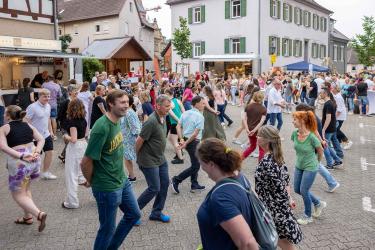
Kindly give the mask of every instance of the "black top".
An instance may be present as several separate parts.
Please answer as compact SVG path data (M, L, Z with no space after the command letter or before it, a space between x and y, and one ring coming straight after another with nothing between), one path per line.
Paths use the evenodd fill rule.
M68 99L61 104L58 110L58 113L57 120L61 121L60 122L61 127L65 130L66 130L65 121L66 123L67 118L67 114L68 106L70 102L70 100Z
M209 106L212 108L216 107L215 106L214 103L215 105L214 100L215 99L209 99L208 102Z
M316 82L314 81L310 83L310 87L314 88L311 90L310 90L309 94L309 98L315 98L315 100L318 96L318 87Z
M357 95L360 96L367 96L367 93L368 87L367 83L363 82L361 82L357 84Z
M18 90L18 103L20 107L24 110L32 103L31 101L30 94L34 92L33 88L28 87L26 88L22 88Z
M30 86L33 88L40 88L34 83L38 82L41 86L45 81L42 76L42 73L38 73L40 74L35 75L34 79L32 81Z
M323 109L322 124L323 128L325 123L327 114L331 114L331 119L330 123L325 132L328 133L332 133L336 132L336 108L331 100L325 102Z
M86 118L81 118L77 119L73 119L71 120L67 119L65 123L66 129L68 134L70 135L70 128L75 127L77 130L77 139L81 139L85 137L86 131L87 123L85 119Z
M98 108L98 104L103 103L105 109L107 110L106 103L106 102L103 97L99 96L96 96L93 102L92 109L91 117L90 128L92 128L97 120L103 115L103 114L99 107Z
M20 145L27 144L33 141L33 131L29 125L27 123L20 120L21 121L13 121L9 122L10 130L7 136L6 137L8 146L10 147L14 147Z

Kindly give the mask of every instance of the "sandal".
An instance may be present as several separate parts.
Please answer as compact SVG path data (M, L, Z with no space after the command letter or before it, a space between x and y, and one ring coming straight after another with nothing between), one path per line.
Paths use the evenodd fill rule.
M38 213L37 220L40 221L40 225L39 226L38 231L41 232L43 231L46 225L45 220L46 222L47 214L44 212L41 211Z
M19 218L15 221L13 221L17 224L28 225L32 225L33 223L32 219L34 218L32 217L27 218L23 217L24 218Z

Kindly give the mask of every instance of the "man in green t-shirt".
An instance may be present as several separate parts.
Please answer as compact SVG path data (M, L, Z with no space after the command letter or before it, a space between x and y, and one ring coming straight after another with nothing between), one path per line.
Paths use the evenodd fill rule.
M138 204L141 210L155 197L152 211L149 219L157 221L166 222L170 222L170 217L162 213L165 203L168 191L169 182L168 165L164 155L166 144L166 137L167 131L165 118L169 111L171 106L171 102L168 96L164 95L160 95L156 101L156 110L149 116L148 120L144 123L140 134L136 142L137 162L147 182L148 188L138 197Z
M91 131L90 138L84 157L81 163L81 169L87 181L87 187L91 186L93 194L97 202L100 226L96 238L94 245L94 249L118 249L136 222L140 219L141 215L131 184L128 180L124 171L123 160L123 140L119 122L120 118L124 116L129 106L129 99L125 92L116 89L107 96L108 111L107 114L98 119ZM118 206L125 213L116 229L116 217Z

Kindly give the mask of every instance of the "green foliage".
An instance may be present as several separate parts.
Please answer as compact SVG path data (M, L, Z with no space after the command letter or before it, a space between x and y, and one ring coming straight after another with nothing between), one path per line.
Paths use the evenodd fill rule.
M62 43L62 52L66 52L67 48L68 50L69 45L72 41L72 37L68 34L67 35L63 35L59 37L59 41L60 39Z
M100 72L104 71L104 66L98 59L94 58L87 58L83 59L83 77L84 81L92 82L91 81L92 77L94 76L96 71Z
M373 17L364 16L362 25L364 33L356 35L356 37L351 41L350 46L357 52L360 63L366 66L371 66L375 64L375 18Z
M177 53L181 58L182 61L186 58L190 58L192 54L192 44L190 41L190 31L187 24L187 19L184 18L180 16L179 18L180 26L180 27L175 29L173 33L172 43Z

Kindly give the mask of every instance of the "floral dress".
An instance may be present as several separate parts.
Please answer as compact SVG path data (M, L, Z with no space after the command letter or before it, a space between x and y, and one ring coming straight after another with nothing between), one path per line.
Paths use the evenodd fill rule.
M272 154L266 154L262 160L259 163L256 169L255 176L255 190L259 197L271 213L275 223L278 234L280 239L287 239L290 243L298 244L302 239L302 232L292 212L289 202L289 195L287 191L287 188L289 184L289 176L287 167L285 165L279 166L274 160Z
M141 130L141 126L142 126L137 114L133 109L129 108L125 115L120 121L121 130L123 135L124 154L124 158L127 160L136 160L135 144L137 136L138 136Z

